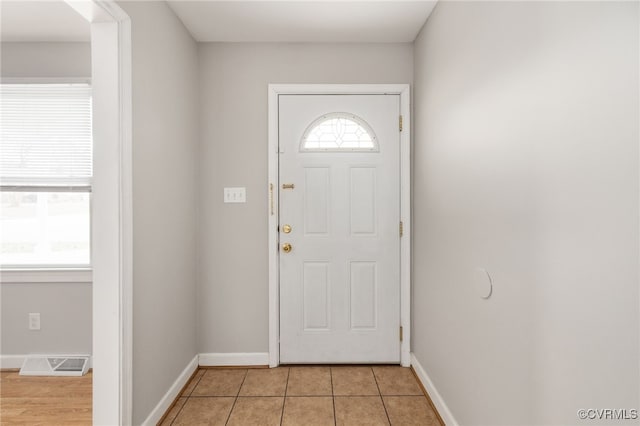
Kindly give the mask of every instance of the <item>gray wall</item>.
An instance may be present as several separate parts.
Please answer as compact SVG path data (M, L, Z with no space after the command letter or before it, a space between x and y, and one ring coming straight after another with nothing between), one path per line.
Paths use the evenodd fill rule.
M198 310L199 314L199 353L268 352L268 301L267 216L268 196L267 185L267 87L269 83L411 83L413 70L412 44L228 44L200 43L199 48L200 57L201 121L200 169L199 274ZM247 190L247 204L222 204L224 186L245 186Z
M1 337L0 346L0 355L21 355L43 353L92 353L92 294L91 283L1 283L0 288ZM2 77L21 78L80 78L87 79L91 77L91 52L89 43L0 43L0 72ZM28 331L28 316L29 312L39 312L41 316L41 331Z
M580 2L439 2L415 44L414 318L413 350L460 424L576 424L578 408L636 408L639 396L638 383L638 228L639 48L637 3ZM494 279L494 293L488 301L475 295L471 277L476 267L486 268Z
M2 77L41 78L91 78L91 43L73 42L38 43L34 42L2 42L0 46L1 60L0 64Z
M133 62L133 284L133 424L141 424L188 364L197 355L196 332L196 163L198 136L198 90L197 45L182 24L164 2L126 2L119 3L132 20Z
M1 293L1 330L2 336L1 345L2 355L50 354L92 354L92 292L91 283L1 283L0 287ZM28 330L28 315L32 312L41 313L41 329L36 331Z

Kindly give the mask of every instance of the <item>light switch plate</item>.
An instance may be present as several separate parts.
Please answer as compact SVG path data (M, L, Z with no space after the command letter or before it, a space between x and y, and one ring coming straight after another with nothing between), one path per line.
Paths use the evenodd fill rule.
M224 203L246 203L246 187L224 187Z

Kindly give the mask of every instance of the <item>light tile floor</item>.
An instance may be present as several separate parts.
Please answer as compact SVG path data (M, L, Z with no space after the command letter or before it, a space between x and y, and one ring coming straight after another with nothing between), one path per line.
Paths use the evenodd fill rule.
M397 366L319 366L315 367L298 366L269 369L199 369L180 397L164 419L161 425L275 425L298 426L333 425L442 425L421 389L411 370Z

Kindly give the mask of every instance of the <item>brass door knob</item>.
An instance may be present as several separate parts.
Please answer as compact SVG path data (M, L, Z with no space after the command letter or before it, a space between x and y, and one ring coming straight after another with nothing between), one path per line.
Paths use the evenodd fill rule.
M291 232L292 228L290 225L287 224L283 225L283 229L282 227L283 232L287 234Z
M292 248L291 244L287 243L284 243L282 246L282 248L285 253L289 253L292 249Z

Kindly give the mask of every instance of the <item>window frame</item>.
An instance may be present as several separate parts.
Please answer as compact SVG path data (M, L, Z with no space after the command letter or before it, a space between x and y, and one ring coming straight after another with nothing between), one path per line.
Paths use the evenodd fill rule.
M91 283L93 278L92 255L91 246L93 226L91 225L93 218L92 197L89 199L89 217L90 225L89 230L90 256L88 264L14 264L0 265L0 283L5 284L28 283ZM38 183L21 185L9 184L4 186L0 180L0 190L10 192L37 192L41 193L60 192L83 192L92 193L92 184L44 185ZM93 90L91 78L65 78L1 77L0 85L19 84L86 84Z
M324 152L339 153L348 153L352 152L363 153L380 153L380 146L377 137L372 127L362 118L352 113L339 111L328 112L314 119L306 128L300 141L299 150L302 153L320 153ZM354 123L361 127L371 138L372 148L364 148L358 147L342 148L339 144L337 147L325 148L310 148L306 147L309 136L318 126L333 119L344 119Z

